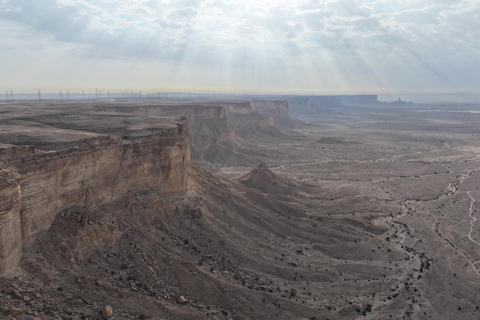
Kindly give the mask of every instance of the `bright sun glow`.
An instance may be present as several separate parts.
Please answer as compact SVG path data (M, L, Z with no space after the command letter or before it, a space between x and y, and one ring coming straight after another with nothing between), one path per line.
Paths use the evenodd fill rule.
M187 0L177 1L101 0L48 0L40 2L16 0L4 0L0 2L1 71L0 84L31 92L44 82L56 90L66 86L79 89L109 83L112 89L126 87L210 90L214 88L242 91L275 91L325 93L388 92L392 90L471 91L480 87L480 18L480 3L476 1L459 1L454 4L404 1L400 2L358 0L303 1L269 0Z

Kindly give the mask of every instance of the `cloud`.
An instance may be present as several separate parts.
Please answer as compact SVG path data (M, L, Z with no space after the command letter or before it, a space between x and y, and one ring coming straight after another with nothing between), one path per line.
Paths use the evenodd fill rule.
M471 81L479 83L479 77L470 71L480 56L480 3L472 0L455 1L443 0L409 0L394 2L387 0L328 0L324 1L308 0L290 1L214 0L0 0L0 19L32 28L30 37L49 36L57 42L78 46L72 54L84 59L160 60L185 65L211 65L232 73L244 69L254 68L268 72L273 69L272 60L280 69L303 70L309 66L299 66L300 62L312 64L310 70L328 70L339 73L338 78L359 79L367 73L385 79L385 70L405 70L412 66L420 67L427 77L446 77L449 72L457 74L464 72ZM4 43L0 47L13 50L16 42ZM346 74L345 63L349 66L350 73Z

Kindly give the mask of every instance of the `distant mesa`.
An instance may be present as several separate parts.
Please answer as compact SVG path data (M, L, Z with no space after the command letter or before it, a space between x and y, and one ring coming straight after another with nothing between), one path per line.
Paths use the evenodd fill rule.
M238 179L238 182L247 187L256 189L264 193L270 194L295 195L298 193L298 185L294 182L286 178L280 177L273 172L263 163L261 164L248 173Z
M409 102L403 101L399 96L398 100L395 101L390 103L390 104L399 105L413 104L413 102L411 101L407 101Z
M327 95L323 96L293 96L286 99L289 105L289 109L292 114L322 114L335 112L346 107L356 107L377 105L381 103L378 99L378 95Z

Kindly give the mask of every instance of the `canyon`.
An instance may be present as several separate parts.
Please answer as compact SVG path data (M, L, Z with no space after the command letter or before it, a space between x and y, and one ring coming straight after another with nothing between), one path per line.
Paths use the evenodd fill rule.
M480 153L480 117L475 112L477 105L454 105L384 104L373 96L288 97L278 96L226 99L136 99L76 101L10 102L0 105L0 317L23 319L100 319L107 308L115 319L475 319L479 318L478 267L478 212Z

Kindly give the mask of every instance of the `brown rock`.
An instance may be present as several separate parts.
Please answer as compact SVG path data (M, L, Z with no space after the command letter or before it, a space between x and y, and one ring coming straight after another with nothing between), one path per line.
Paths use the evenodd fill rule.
M78 297L83 300L86 304L90 305L92 304L91 301L84 296L83 295Z
M14 315L18 315L24 312L22 309L15 307L11 307L9 311L10 314L16 316Z
M113 316L113 310L111 306L109 305L104 305L101 307L101 311L103 319L108 319Z
M32 299L28 296L23 296L23 300L26 302L28 302Z
M79 298L77 299L72 300L72 303L76 305L80 305L83 304L83 300Z
M182 304L186 304L188 300L183 296L180 296L177 300L178 303Z
M13 290L12 295L17 298L20 299L24 298L23 297L23 296L19 290L18 289L14 289L16 290Z
M0 309L2 313L3 312L6 313L10 311L10 308L6 306L5 306Z

